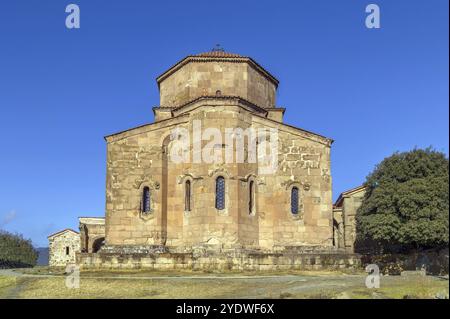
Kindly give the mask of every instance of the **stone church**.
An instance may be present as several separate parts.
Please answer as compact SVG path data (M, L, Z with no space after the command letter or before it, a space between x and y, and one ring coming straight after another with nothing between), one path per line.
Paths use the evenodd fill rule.
M76 253L76 262L83 267L178 269L302 269L329 266L338 267L356 265L359 261L352 253L350 244L344 240L342 205L333 209L330 156L333 139L283 123L285 108L277 105L276 94L279 80L252 58L216 49L210 52L188 56L171 67L156 79L160 95L160 105L153 108L155 122L106 136L107 159L106 190L106 213L104 218L80 218L80 250ZM250 132L265 130L276 133L263 140ZM211 130L226 138L212 141L203 133ZM269 172L262 169L268 159L272 161ZM202 157L211 150L214 160ZM253 147L257 147L254 156L248 152ZM273 153L266 156L267 144ZM242 157L237 151L239 147L245 152ZM173 160L178 153L184 160Z

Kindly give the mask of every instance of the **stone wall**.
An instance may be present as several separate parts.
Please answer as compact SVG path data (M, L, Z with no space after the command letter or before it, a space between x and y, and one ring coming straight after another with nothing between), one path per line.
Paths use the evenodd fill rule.
M290 127L262 121L258 118L254 121L262 127L273 127L278 129L279 138L278 143L279 152L278 159L278 169L276 173L262 177L258 192L260 196L260 217L261 247L268 248L275 246L308 245L327 245L332 246L332 197L330 167L330 143L325 139L321 139ZM300 191L299 215L293 215L290 211L290 204L291 190L295 186Z
M71 230L67 230L49 237L49 266L65 266L70 263L75 263L76 259L76 252L80 252L80 238L79 234Z
M90 254L83 253L77 255L77 263L84 269L94 269L99 268L108 269L143 269L166 270L182 270L231 271L263 271L306 270L343 269L355 269L361 266L360 259L358 255L335 252L334 253L294 252L267 253L255 251L247 251L233 250L228 252L224 251L220 252L215 251L209 252L204 250L200 252L178 253L169 252L153 253L112 253Z
M353 250L356 238L356 215L357 209L361 206L362 202L365 192L359 192L345 199L344 209L345 223L345 244L348 249Z
M182 116L168 121L162 125L157 124L130 131L120 136L108 139L107 152L106 214L106 240L109 245L142 245L165 244L167 239L168 223L174 236L181 232L177 227L182 220L183 209L178 205L178 209L170 218L169 224L167 218L168 207L176 204L167 197L174 197L177 173L180 169L175 166L170 165L171 177L166 176L167 162L166 158L167 146L163 144L171 129L176 126L181 127L185 125ZM150 187L151 209L148 213L142 213L142 195L144 187ZM172 193L168 192L169 182Z

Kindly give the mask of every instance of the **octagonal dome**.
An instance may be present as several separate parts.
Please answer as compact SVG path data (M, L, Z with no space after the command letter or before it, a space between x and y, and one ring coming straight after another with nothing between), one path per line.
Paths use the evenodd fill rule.
M202 96L234 96L243 98L256 105L263 108L271 108L275 107L275 100L276 90L279 83L277 79L252 59L252 58L220 50L214 50L212 51L188 56L177 63L157 78L157 82L160 90L160 105L164 107L178 107Z

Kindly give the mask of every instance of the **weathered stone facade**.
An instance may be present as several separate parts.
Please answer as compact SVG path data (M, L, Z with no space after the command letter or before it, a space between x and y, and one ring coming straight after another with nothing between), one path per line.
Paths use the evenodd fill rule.
M92 232L85 221L80 222L82 249L76 261L84 267L145 267L157 269L199 268L218 269L301 269L319 267L322 263L334 267L358 265L357 258L343 254L333 244L333 212L330 161L332 139L282 123L285 108L277 107L275 98L278 80L251 58L219 51L214 51L185 58L157 78L160 94L160 106L152 108L156 119L152 123L107 136L106 214L104 243L97 252L84 234ZM268 137L276 156L268 157L258 152L267 146L248 131L263 130L277 133ZM189 133L189 139L201 141L196 146L195 141L179 153L189 161L176 161L173 157L182 137L178 135L179 129ZM218 129L223 139L195 139L196 132L204 132L209 129ZM204 150L208 145L213 151L215 160L210 162L203 160ZM252 161L248 150L253 144L258 150L257 161ZM268 158L274 160L271 173L264 173ZM247 135L242 146L234 139L241 135ZM238 160L239 155L234 151L241 146L245 157ZM228 146L232 146L231 161L226 160Z
M80 252L80 238L79 233L70 229L66 229L49 236L48 235L49 245L49 265L54 267L58 267L65 266L71 263L75 263L76 259L76 252Z

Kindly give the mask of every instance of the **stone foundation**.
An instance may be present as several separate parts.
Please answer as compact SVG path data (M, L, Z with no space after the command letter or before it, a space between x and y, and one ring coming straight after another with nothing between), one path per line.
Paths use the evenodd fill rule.
M350 254L336 250L323 251L319 248L286 248L282 251L274 252L241 249L225 250L209 249L205 247L200 247L189 252L179 252L165 248L157 247L144 248L107 247L98 253L77 253L77 263L83 269L143 269L166 270L196 270L219 271L261 271L341 269L356 268L361 266L360 256L356 254Z

